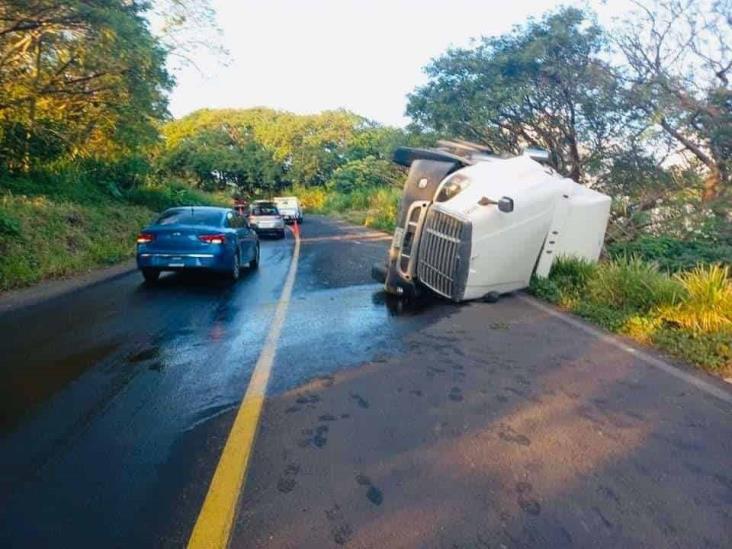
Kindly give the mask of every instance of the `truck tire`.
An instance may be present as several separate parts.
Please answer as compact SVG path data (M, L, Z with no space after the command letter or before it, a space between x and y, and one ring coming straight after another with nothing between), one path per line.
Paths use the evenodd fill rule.
M387 272L387 268L385 264L381 263L376 263L372 265L371 275L374 280L382 284L384 284L386 280Z

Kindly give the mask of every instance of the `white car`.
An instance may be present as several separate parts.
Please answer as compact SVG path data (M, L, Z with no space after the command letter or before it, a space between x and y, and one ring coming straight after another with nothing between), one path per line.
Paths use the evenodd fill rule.
M301 206L298 199L292 195L288 197L275 197L274 201L278 209L282 215L286 223L294 223L296 222L301 224L303 221L303 214Z

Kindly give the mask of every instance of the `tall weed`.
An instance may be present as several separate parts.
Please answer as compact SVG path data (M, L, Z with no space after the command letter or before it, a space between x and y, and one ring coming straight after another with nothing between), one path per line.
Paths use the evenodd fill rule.
M664 321L690 330L696 333L709 332L715 332L732 329L732 285L729 267L716 265L700 266L690 271L678 274L674 277L684 290L684 295L680 302L660 308L658 314Z
M654 264L648 263L634 257L625 257L601 263L587 284L587 293L592 301L618 309L641 312L647 312L656 307L673 304L677 302L683 290L678 282L660 272Z

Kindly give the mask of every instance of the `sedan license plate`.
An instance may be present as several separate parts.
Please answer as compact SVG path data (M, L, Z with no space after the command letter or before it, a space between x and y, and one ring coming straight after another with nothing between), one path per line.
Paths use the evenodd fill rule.
M183 261L183 258L179 257L175 257L177 258L171 258L171 259L168 264L169 267L184 267L185 265Z

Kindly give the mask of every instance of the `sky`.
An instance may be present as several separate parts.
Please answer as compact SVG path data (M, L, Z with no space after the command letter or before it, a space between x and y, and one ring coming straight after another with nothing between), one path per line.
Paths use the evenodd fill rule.
M189 66L176 72L177 84L170 96L170 110L176 118L200 108L243 108L263 106L304 114L343 108L386 125L403 126L409 121L404 115L408 93L427 80L421 69L450 46L467 46L472 38L505 33L531 16L537 16L562 4L583 5L582 1L528 0L214 0L223 45L230 53L226 66L202 52L192 57L197 67ZM604 15L613 14L614 5L612 0L592 5Z

